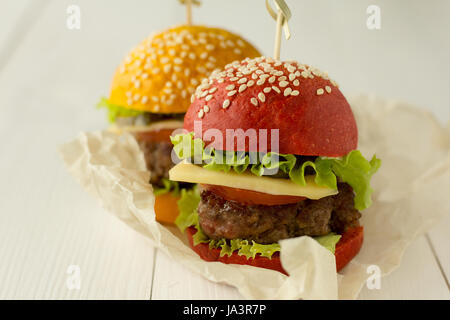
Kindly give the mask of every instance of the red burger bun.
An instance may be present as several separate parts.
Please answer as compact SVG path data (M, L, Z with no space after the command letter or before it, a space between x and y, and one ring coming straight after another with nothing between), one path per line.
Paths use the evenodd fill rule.
M358 134L355 119L349 104L334 81L330 80L326 74L317 69L295 62L278 62L269 58L262 57L254 59L248 59L227 65L223 71L216 71L198 87L193 97L193 101L185 116L184 129L190 132L194 132L194 121L201 121L203 140L208 144L204 134L207 129L217 129L222 133L223 145L211 143L216 149L229 150L234 146L234 151L255 151L259 152L276 151L285 154L292 154L310 156L325 156L336 157L345 155L356 148ZM242 136L247 129L255 129L258 135L261 129L267 129L267 146L259 145L256 149L247 143L238 145L235 139L227 144L226 129L242 129L244 132L236 132L237 137ZM272 150L270 143L271 139L270 129L279 129L279 150ZM197 138L200 132L195 132Z
M232 264L249 265L278 271L288 276L288 273L282 268L279 252L274 253L271 258L263 257L258 255L254 258L248 258L244 256L239 256L236 251L229 255L220 256L220 249L216 248L210 249L208 243L201 243L194 246L193 237L197 231L194 226L186 229L190 246L203 260L212 262L213 261L221 262L227 264ZM336 268L338 272L346 266L361 249L363 241L363 227L362 226L349 229L343 234L339 242L337 243L335 252L336 264Z

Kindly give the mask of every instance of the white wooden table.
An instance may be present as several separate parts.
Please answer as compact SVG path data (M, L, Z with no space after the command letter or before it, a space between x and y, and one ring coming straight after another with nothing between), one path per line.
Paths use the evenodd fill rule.
M114 69L127 51L149 33L183 21L184 11L175 0L167 1L87 1L3 0L0 4L0 133L2 137L0 164L0 298L89 299L220 299L242 299L235 288L210 282L190 272L150 246L145 239L99 207L67 173L56 151L58 145L71 139L80 131L101 129L106 125L104 113L93 108L100 96L106 94ZM387 97L400 98L430 109L445 123L450 118L450 107L448 102L450 41L449 37L450 5L449 1L378 1L382 10L382 29L371 32L365 27L367 2L357 1L324 1L303 1L291 6L293 39L282 46L282 56L306 61L328 70L339 81L345 93L372 92ZM400 269L382 280L381 290L363 289L360 299L449 299L450 257L450 216L428 233L415 241L407 251ZM194 11L194 19L206 24L223 26L242 32L267 54L271 53L273 33L272 22L265 11L262 1L210 1ZM69 4L79 5L81 10L81 30L68 30L66 26L66 10ZM70 290L67 285L69 265L80 266L81 288Z

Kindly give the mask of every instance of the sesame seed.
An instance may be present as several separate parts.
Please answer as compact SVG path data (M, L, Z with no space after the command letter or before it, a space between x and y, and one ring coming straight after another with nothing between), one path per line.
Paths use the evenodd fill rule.
M148 77L148 73L143 73L141 76L142 79L147 79Z
M292 81L295 79L295 74L291 73L289 75L289 80Z
M206 52L204 52L200 54L200 58L202 59L206 59L208 55L208 53Z
M279 86L283 88L287 86L288 84L289 86L289 82L285 81L280 81L279 84Z
M247 78L243 77L245 78L241 78L238 82L238 84L242 84L246 82L247 82Z
M282 76L278 78L278 80L279 82L284 81L288 78L286 76Z
M231 100L227 99L225 101L224 99L223 106L221 106L225 109L229 107L230 105L230 101Z
M215 46L211 44L209 44L204 47L209 51L214 50Z
M242 50L238 48L235 48L234 51L235 54L240 55L242 52Z
M193 103L195 98L195 96L193 95L191 95L191 100L190 98L191 103Z
M249 82L248 80L247 86L249 87L253 86L255 82L253 81L255 80L250 80Z
M148 101L148 97L147 96L143 96L141 100L142 104L146 104Z
M266 93L268 93L273 89L270 87L266 87L262 90Z
M292 90L289 86L288 89L287 87L284 91L284 96L287 96L291 94Z
M300 85L299 84L299 79L298 81L297 79L293 81L293 84L296 86Z
M250 101L253 105L258 106L258 102L256 98L252 97L250 100Z
M211 94L217 91L217 87L215 87L211 89L210 88L209 93L211 93Z
M273 76L271 77L270 77L268 81L270 82L268 83L274 83L276 79L276 78L277 77Z
M252 74L252 79L256 80L258 77L259 76L255 73Z
M206 101L210 101L213 97L213 95L207 95L205 99Z
M201 109L198 113L198 118L203 118L204 116L204 111L202 110Z
M235 86L236 85L230 84L232 85L228 85L226 88L226 90L234 90Z
M228 80L232 81L236 81L240 78L237 77L233 77Z
M175 64L182 64L183 60L180 58L175 58L174 61Z
M264 93L260 92L258 95L258 99L259 98L261 102L265 102L265 97Z
M279 88L275 86L272 86L272 89L278 93L280 93L281 92Z
M257 85L263 85L265 82L265 78L262 78L257 81Z
M165 63L169 62L169 58L167 57L162 57L161 59L161 63L165 64Z
M298 96L299 95L299 91L297 90L293 90L291 93L292 96Z
M320 87L317 91L317 95L322 95L324 92L325 91L321 88Z
M211 110L210 109L208 105L205 105L203 108L204 112L207 113Z
M242 91L246 90L247 86L246 84L242 84L239 88L239 93L244 92Z
M327 93L330 93L331 91L331 87L330 86L326 86L325 89Z
M132 96L132 92L131 91L127 91L126 94L127 97L131 97Z
M190 54L188 55L190 59L194 60L196 58L195 54L191 52L192 53L188 53Z
M208 91L203 91L200 95L201 99L202 98L208 95Z
M135 100L133 101L138 101L140 97L140 95L139 94L135 94L133 98Z
M232 95L236 94L237 91L235 90L228 92L229 93L226 95L230 96L234 96Z

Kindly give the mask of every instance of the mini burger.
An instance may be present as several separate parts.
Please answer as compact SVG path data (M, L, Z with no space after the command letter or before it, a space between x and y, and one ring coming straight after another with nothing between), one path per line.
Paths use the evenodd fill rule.
M187 112L184 121L185 131L172 137L173 151L181 161L169 171L170 180L199 184L198 190L184 191L179 202L180 214L176 223L187 235L194 251L204 260L249 265L271 269L286 273L280 262L279 240L308 235L335 254L337 270L342 269L359 251L363 242L363 227L360 223L361 211L372 205L370 179L382 163L375 155L369 162L357 149L357 126L351 108L335 82L318 69L294 61L286 62L260 57L229 64L223 70L212 73L207 82L197 87L194 100Z
M179 185L168 180L168 171L172 167L170 135L173 130L183 126L184 114L191 103L190 99L198 85L216 68L222 68L233 60L259 56L259 52L249 43L239 36L222 29L199 26L184 25L175 27L149 37L131 51L118 68L114 76L109 97L101 100L99 106L107 109L112 131L117 133L128 132L134 135L144 154L147 167L151 174L150 182L154 187L156 197L155 208L157 221L172 223L178 214L177 204Z

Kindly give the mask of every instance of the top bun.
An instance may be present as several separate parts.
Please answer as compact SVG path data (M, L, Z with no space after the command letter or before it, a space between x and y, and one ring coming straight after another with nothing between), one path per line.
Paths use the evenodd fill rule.
M223 146L212 142L212 146L227 150L226 129L257 129L267 129L267 147L262 145L255 148L246 143L244 147L238 145L236 140L230 142L228 146L234 146L234 151L272 151L270 147L270 129L279 129L279 153L311 156L324 156L337 157L342 156L357 148L357 127L351 108L335 82L329 79L326 73L314 68L294 61L283 62L264 57L254 58L228 64L223 71L216 71L197 88L192 103L185 116L184 128L190 132L194 131L194 121L202 120L202 136L206 130L213 128L222 132ZM236 131L236 137L243 136L242 132Z
M203 26L193 26L181 25L149 37L131 51L118 68L114 76L109 101L113 104L129 109L157 113L184 113L190 105L189 97L194 93L196 86L216 68L221 68L233 60L259 56L259 52L250 44L239 36L222 29Z

